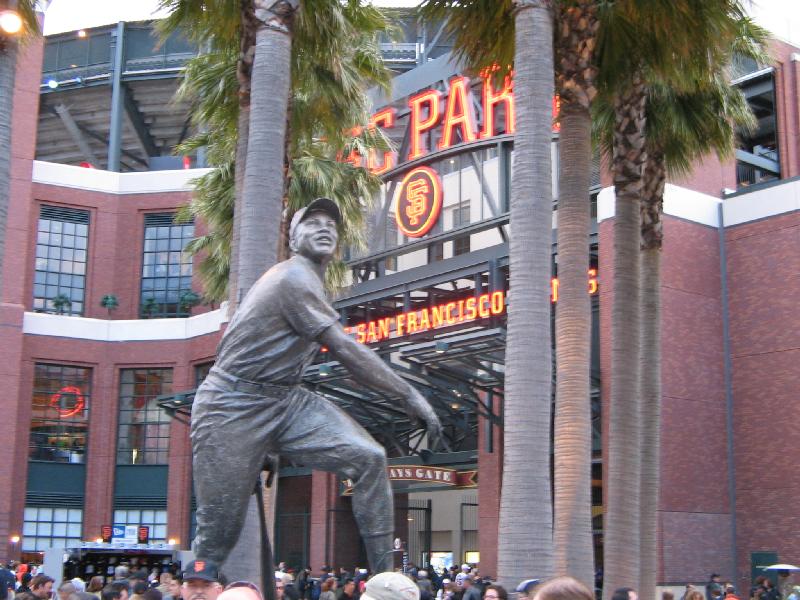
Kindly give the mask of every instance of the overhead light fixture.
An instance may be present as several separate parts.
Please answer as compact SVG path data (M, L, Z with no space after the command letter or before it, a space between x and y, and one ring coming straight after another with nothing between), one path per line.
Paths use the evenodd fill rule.
M168 540L168 544L171 545L177 545L177 539L173 538L171 538Z
M51 89L56 89L59 85L58 80L57 82L55 79L51 79L47 81L47 86Z
M15 535L10 537L10 541L12 544L16 544L19 543L20 539L21 538L17 535Z
M435 344L435 352L438 353L443 353L447 350L449 349L449 343L444 341L437 341Z
M101 537L99 537L95 539L95 541L96 543L101 544L103 543L103 538Z
M324 364L320 366L319 371L319 375L323 377L330 376L332 371L330 365Z
M87 32L83 29L81 29L77 31L77 37L82 38L86 38L87 36Z
M15 10L9 9L5 9L0 12L0 29L7 34L12 35L19 33L22 28L23 23L21 17Z
M450 407L454 410L458 410L461 408L461 404L456 402L454 402L450 404Z

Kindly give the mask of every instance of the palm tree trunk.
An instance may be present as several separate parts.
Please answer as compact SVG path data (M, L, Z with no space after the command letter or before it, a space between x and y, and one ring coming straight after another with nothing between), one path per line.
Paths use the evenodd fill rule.
M10 194L11 131L12 123L13 95L16 69L17 49L17 42L7 39L5 48L0 48L0 96L3 100L0 104L0 155L0 302L3 302L3 273L5 240Z
M663 201L666 173L663 153L649 149L645 170L644 192L641 204L641 241L642 249L640 271L641 297L641 347L640 374L642 405L641 419L642 441L640 489L641 497L640 526L640 598L656 598L657 556L657 523L660 481L661 351L660 325L661 321L660 274L661 252L663 236L662 225Z
M572 575L593 590L594 584L594 571L591 504L591 416L590 393L590 347L591 309L587 285L589 261L590 204L588 195L591 167L591 120L588 110L578 106L572 106L567 110L561 110L560 163L569 167L561 169L559 179L558 218L558 261L559 295L556 311L556 390L554 448L554 531L555 575Z
M591 506L591 441L590 355L591 304L586 281L589 262L590 207L589 193L592 154L591 145L591 102L595 95L593 56L598 24L594 0L582 0L573 4L559 4L559 28L556 34L557 62L557 88L561 103L560 120L560 164L567 165L559 173L558 224L558 255L559 299L556 308L556 389L554 447L554 546L556 575L570 575L578 579L590 589L594 588L594 553Z
M239 110L237 128L237 140L235 162L235 185L234 218L231 240L231 251L228 288L228 314L232 317L239 300L239 291L238 279L241 215L243 207L244 178L246 171L246 164L249 136L252 71L255 49L257 28L252 0L241 0L241 31L240 56L237 65L237 77L239 84Z
M297 1L291 3L285 0L255 0L256 16L260 21L256 36L256 48L252 74L249 134L246 164L251 166L244 173L242 209L240 213L240 232L237 280L241 298L267 268L275 264L278 232L276 224L280 223L284 183L286 116L290 92L291 20Z
M510 297L506 354L506 389L504 416L504 460L498 532L498 579L505 585L514 585L534 574L547 578L553 570L551 478L550 473L550 434L552 381L549 282L551 267L552 212L551 157L553 74L552 39L552 9L549 0L515 0L516 16L515 86L517 102L517 130L514 153L514 168L511 188Z
M643 166L645 159L645 86L641 76L635 76L627 90L616 98L612 166L616 193L614 231L612 335L611 396L609 406L607 501L604 542L604 598L609 599L616 588L627 586L638 590L640 570L640 494L639 489L641 437L640 433L639 368L639 274L640 252L639 204L642 193Z

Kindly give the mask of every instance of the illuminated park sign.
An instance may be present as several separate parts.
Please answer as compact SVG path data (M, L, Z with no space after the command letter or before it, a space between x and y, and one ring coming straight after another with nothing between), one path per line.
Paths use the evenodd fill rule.
M478 471L474 470L457 471L451 468L414 465L393 465L386 468L390 482L401 482L401 484L432 484L438 486L442 486L462 488L474 488L478 485L477 481ZM341 493L346 496L351 495L353 491L353 479L345 479L341 481L342 486Z
M398 227L406 236L414 238L422 236L430 230L438 219L442 205L442 188L439 176L432 168L422 166L414 169L405 176L400 187L395 213Z
M497 291L476 296L467 297L433 306L425 307L345 327L346 333L355 335L356 342L369 344L426 332L447 327L478 321L503 314L506 309L506 291ZM593 295L599 291L596 269L589 269L588 292ZM551 278L551 302L558 301L559 283L557 278Z
M371 151L366 159L354 151L347 158L348 162L368 168L372 173L379 175L398 167L398 162L412 161L423 157L431 152L445 150L457 144L474 142L494 137L500 132L512 135L515 131L515 103L513 89L513 74L504 79L502 86L497 86L489 74L485 71L480 78L481 97L480 104L483 119L479 121L474 108L473 87L469 78L459 75L450 79L447 94L433 88L421 91L408 97L408 152L402 157L386 150L380 158L377 151ZM397 124L397 110L393 107L387 107L373 114L368 127L376 127L384 131L392 130ZM560 130L556 119L559 108L558 98L554 96L553 103L554 132ZM427 134L438 130L438 143L433 147L429 147ZM499 129L499 108L503 108L503 129Z

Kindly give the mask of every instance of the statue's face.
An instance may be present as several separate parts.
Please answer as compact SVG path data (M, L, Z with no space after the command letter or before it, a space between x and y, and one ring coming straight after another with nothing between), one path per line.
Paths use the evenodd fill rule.
M338 241L338 234L336 220L325 211L313 211L304 220L297 224L292 234L290 245L293 251L317 262L329 259L334 255Z

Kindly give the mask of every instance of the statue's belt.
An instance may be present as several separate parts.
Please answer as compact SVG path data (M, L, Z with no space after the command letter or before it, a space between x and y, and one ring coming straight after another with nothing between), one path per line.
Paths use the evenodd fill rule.
M209 376L214 376L224 382L225 387L232 391L236 391L256 395L263 395L272 392L278 392L285 393L299 386L299 382L283 384L269 382L261 383L249 381L230 374L215 366L209 371Z

